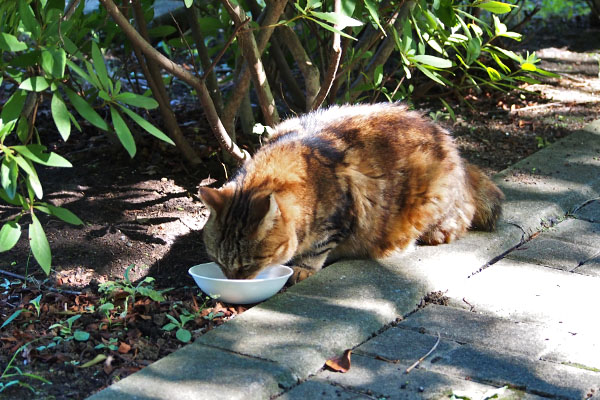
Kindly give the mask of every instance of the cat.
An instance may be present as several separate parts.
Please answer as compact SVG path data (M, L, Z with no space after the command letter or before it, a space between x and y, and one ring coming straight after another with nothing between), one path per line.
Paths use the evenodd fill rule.
M503 195L499 188L476 167L462 160L450 134L432 122L396 103L383 104L334 106L284 121L275 127L275 132L250 160L246 161L232 178L220 189L201 187L198 195L210 211L210 216L204 228L203 237L208 255L217 263L228 278L251 279L265 267L275 264L285 264L293 267L292 283L302 280L320 270L326 261L352 257L382 258L395 250L404 250L416 242L432 245L449 242L461 236L470 228L492 231L500 214Z

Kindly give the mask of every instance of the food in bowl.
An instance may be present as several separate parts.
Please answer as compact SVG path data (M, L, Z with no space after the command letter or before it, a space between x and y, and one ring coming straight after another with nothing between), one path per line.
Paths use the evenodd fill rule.
M241 304L250 304L259 302L267 299L277 293L284 285L292 274L293 270L289 267L282 265L276 265L265 268L254 279L228 279L223 273L218 265L213 262L202 264L191 267L188 271L202 291L212 297L228 303Z

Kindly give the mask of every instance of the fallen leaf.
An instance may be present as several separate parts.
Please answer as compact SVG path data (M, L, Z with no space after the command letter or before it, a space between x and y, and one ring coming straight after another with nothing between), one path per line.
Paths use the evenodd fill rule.
M120 344L118 350L119 353L124 354L128 353L131 349L131 346L128 344L124 342L120 342Z
M104 354L99 354L91 360L78 367L83 368L87 368L97 364L107 359L107 356Z
M351 365L351 361L350 359L352 350L348 349L344 353L341 357L335 358L330 359L325 362L325 365L333 371L338 372L345 373L350 369Z

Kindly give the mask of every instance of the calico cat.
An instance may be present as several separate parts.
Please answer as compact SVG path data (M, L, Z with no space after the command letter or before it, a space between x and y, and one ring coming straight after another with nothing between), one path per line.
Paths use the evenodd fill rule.
M247 279L253 277L262 269L273 264L287 264L294 268L293 282L304 279L320 269L327 260L351 257L381 258L396 249L402 250L417 242L431 245L449 242L462 235L470 228L493 230L501 210L502 192L477 168L462 160L450 135L445 130L398 104L377 104L373 105L335 106L285 121L275 128L275 133L259 151L239 169L234 177L220 189L200 188L200 197L211 213L203 234L207 252L229 278Z

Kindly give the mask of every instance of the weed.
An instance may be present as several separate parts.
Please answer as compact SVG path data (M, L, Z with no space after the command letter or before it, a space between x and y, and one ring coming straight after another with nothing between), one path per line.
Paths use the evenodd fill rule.
M36 298L29 301L29 303L33 305L36 311L36 314L38 318L40 315L40 303L42 296L42 294L41 294L36 297Z
M14 361L19 353L26 349L27 343L17 349L0 376L0 393L11 386L16 385L24 387L35 393L36 393L35 389L29 384L21 380L23 378L30 378L38 380L51 385L53 383L40 376L34 374L22 372L20 368L13 365Z
M95 346L94 348L99 350L102 349L108 348L109 350L116 351L118 350L118 345L117 347L118 339L116 338L110 338L107 343L101 343Z
M111 295L115 292L122 291L128 294L125 300L124 309L120 316L125 319L128 311L128 303L135 304L136 296L141 296L148 297L155 301L160 302L165 300L163 294L171 289L156 290L153 286L155 279L151 277L146 277L136 285L132 283L129 277L130 270L136 265L132 264L126 268L123 280L113 281L109 281L102 283L99 287L99 291L107 296Z
M87 341L91 335L89 333L84 331L78 330L73 330L73 323L82 316L80 313L69 318L65 322L56 323L50 326L49 329L59 328L59 332L66 341L73 339L77 341Z

